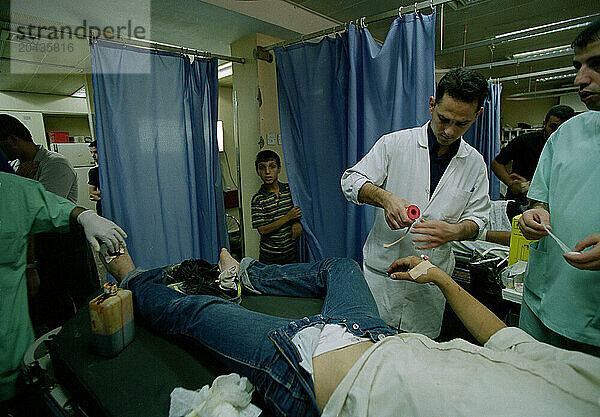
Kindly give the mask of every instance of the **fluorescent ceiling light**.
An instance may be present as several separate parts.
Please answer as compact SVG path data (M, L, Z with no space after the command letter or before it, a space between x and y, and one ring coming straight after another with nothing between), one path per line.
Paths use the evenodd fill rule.
M511 57L513 59L518 59L527 57L538 56L550 55L561 54L567 52L572 52L572 48L568 45L564 45L562 46L554 47L525 52L513 54Z
M228 62L226 63L218 66L218 78L219 79L232 75L232 62Z
M569 78L575 77L578 74L575 72L572 73L546 77L538 78L537 77L536 82L542 82L551 81Z
M547 24L532 27L502 34L494 36L494 39L500 39L524 33L535 31L542 29L549 28L560 25L579 20L581 20L581 16L580 18L573 18ZM584 23L576 24L560 29L565 30L583 26L587 26L590 22L586 22ZM554 31L548 31L543 33L550 33Z

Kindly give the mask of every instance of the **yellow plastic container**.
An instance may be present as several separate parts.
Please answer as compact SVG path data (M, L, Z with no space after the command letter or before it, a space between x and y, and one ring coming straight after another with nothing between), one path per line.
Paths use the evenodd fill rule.
M131 291L118 288L115 282L108 282L104 284L104 293L89 302L89 307L94 346L96 352L102 355L111 357L115 356L121 351L133 340L135 333L133 314L132 294Z
M514 264L519 261L528 261L529 255L529 244L537 240L529 240L523 236L522 232L518 226L518 222L521 215L516 215L512 220L512 227L510 241L510 246L508 264L509 266Z

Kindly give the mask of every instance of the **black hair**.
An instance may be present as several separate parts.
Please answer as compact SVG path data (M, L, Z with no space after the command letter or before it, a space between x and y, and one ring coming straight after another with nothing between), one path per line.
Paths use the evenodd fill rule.
M258 167L259 163L264 162L266 162L270 160L275 160L276 163L279 169L281 166L281 164L279 155L275 152L271 150L263 150L258 153L256 157L255 163L255 167L258 173Z
M589 43L600 40L600 18L586 26L586 28L578 34L571 44L572 48L585 48Z
M89 144L90 149L92 147L96 147L97 149L97 140L95 140L93 141Z
M30 142L34 142L33 141L31 133L27 128L21 121L14 117L7 114L0 114L0 140L4 140L13 135L18 137L23 140Z
M475 71L462 68L457 68L447 72L437 85L435 103L438 104L442 99L445 94L447 94L454 99L467 103L471 103L477 101L477 109L481 108L488 94L488 83L482 75Z
M573 108L569 106L565 105L557 105L550 108L545 117L545 122L549 121L549 118L553 116L563 121L567 120L574 116L575 112Z

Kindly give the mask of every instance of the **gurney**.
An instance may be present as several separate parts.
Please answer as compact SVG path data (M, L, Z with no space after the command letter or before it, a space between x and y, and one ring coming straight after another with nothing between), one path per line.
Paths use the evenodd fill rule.
M162 337L139 322L135 323L136 336L132 343L114 358L108 358L97 355L93 350L88 306L78 311L48 344L54 377L63 389L65 395L69 397L69 409L78 411L77 415L100 416L168 416L171 391L177 387L195 390L213 381L217 376L231 372L218 364L210 355L200 347L174 337ZM258 296L244 295L242 305L251 310L287 318L300 318L321 312L322 300L318 299L272 296ZM264 410L261 416L269 416L256 392L252 402Z

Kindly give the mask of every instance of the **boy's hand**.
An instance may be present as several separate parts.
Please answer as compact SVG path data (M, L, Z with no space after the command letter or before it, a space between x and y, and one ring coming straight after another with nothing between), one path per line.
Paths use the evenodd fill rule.
M300 223L301 222L294 222L291 226L291 235L294 240L299 238L302 233L303 229Z
M297 219L301 217L301 208L298 206L294 206L293 208L289 210L286 214L287 221L289 221Z

